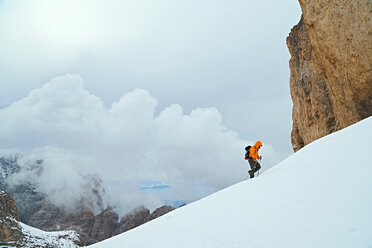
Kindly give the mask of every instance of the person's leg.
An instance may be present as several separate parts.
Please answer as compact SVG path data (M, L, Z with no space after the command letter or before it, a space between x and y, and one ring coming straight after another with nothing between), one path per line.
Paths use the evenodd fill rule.
M261 170L261 166L259 162L257 160L254 167L254 169L252 169L255 174L260 168Z
M254 172L251 170L248 171L250 178L254 178Z
M248 159L249 165L250 163L251 170L248 171L248 172L250 176L250 178L253 178L254 176L254 170L256 162L254 161L252 160L254 159Z

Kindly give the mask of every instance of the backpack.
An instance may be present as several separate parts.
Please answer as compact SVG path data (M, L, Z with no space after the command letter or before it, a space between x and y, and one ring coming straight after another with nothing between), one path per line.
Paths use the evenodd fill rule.
M245 160L247 160L252 157L249 156L249 154L251 146L250 145L246 147L245 148L246 151L245 156Z

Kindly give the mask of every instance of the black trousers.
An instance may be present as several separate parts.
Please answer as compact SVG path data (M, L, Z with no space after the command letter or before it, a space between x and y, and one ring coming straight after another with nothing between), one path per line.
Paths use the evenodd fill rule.
M252 172L255 173L261 168L261 166L257 160L255 161L251 158L249 159L248 160L248 161L250 165Z

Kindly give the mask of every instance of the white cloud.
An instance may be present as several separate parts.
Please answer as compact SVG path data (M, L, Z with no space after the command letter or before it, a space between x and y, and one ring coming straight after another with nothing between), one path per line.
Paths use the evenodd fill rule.
M87 172L83 172L83 165L97 166L93 157L84 156L65 149L60 149L55 146L46 146L36 148L30 153L19 156L17 163L22 167L20 172L16 174L12 174L7 181L8 185L13 186L26 183L30 183L36 187L38 191L42 193L53 203L68 210L76 211L77 207L89 208L97 214L107 203L103 198L105 194L99 176L95 174L87 174Z
M180 104L187 113L200 106L215 106L224 117L224 124L230 128L237 130L242 137L253 140L256 135L283 150L283 157L291 153L290 138L291 117L290 98L288 85L289 73L288 63L289 53L284 41L291 28L300 18L299 4L291 0L281 1L267 0L253 1L239 0L231 2L208 0L197 1L149 0L34 0L30 1L16 0L2 0L0 4L0 76L0 109L25 96L31 90L41 86L54 75L63 75L67 73L80 73L87 81L85 87L103 100L107 107L123 93L139 87L147 90L158 99L162 109L175 102ZM265 121L252 121L247 106L252 106ZM277 96L282 100L273 108L272 98ZM252 135L251 129L256 130Z
M157 100L146 91L141 89L133 90L112 104L110 108L105 108L101 99L84 90L83 79L77 75L66 75L54 79L40 88L32 91L24 98L5 108L0 110L0 149L18 149L25 154L24 161L43 159L45 168L36 179L40 190L48 195L53 202L59 205L73 205L79 196L88 194L84 190L84 175L97 174L102 178L108 202L118 206L125 212L142 203L151 208L159 206L166 196L156 191L140 190L142 182L147 180L164 181L169 184L169 196L177 200L192 201L242 180L247 175L248 165L244 160L244 148L248 142L240 139L237 133L226 128L223 124L221 115L216 108L196 108L189 114L183 113L182 107L176 104L169 106L156 115ZM265 144L263 149L265 161L264 167L268 168L278 161L278 155L270 146Z

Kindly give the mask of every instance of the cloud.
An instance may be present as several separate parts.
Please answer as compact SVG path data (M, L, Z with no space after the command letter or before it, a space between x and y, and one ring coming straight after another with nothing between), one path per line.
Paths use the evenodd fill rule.
M217 107L224 118L224 125L239 132L239 136L254 140L256 135L283 151L282 159L293 152L290 145L291 105L288 84L289 71L288 64L289 54L284 40L292 26L301 18L299 4L289 0L283 1L251 1L239 0L227 5L225 1L182 1L162 0L158 1L146 0L142 1L130 0L35 0L31 1L3 0L0 5L0 34L0 108L4 107L28 94L30 90L41 86L55 75L63 75L67 73L80 73L87 81L84 87L102 99L107 107L123 93L139 87L147 90L159 100L159 106L163 109L173 103L179 103L187 113L198 107ZM256 110L263 121L251 120L248 105ZM272 98L278 96L280 100L273 103Z
M85 178L89 175L99 175L106 192L104 202L118 206L123 213L141 204L153 209L168 200L193 201L244 179L247 173L248 165L243 159L245 146L250 142L240 139L237 133L224 127L222 116L216 108L199 108L192 110L190 114L185 113L180 105L173 104L160 111L157 110L158 101L145 90L137 89L127 93L109 107L105 107L101 99L85 90L82 78L78 75L66 75L54 79L40 88L33 90L24 98L0 110L0 151L11 149L21 151L24 155L21 165L26 166L32 161L43 159L43 171L25 177L34 178L40 191L48 195L50 200L60 206L74 206L81 196L87 196ZM266 160L263 168L271 167L280 158L270 145L264 144L263 155ZM143 183L149 181L167 182L166 190L143 190Z
M100 212L107 204L104 199L105 192L99 175L93 174L82 173L79 165L86 164L94 165L94 160L90 157L85 157L64 149L60 149L54 146L43 146L45 147L35 148L31 153L19 155L17 163L21 168L20 172L16 174L12 174L7 180L7 184L12 188L19 185L28 185L28 183L36 187L37 191L45 195L50 202L69 211L75 211L79 208L85 209L89 209L96 213Z

